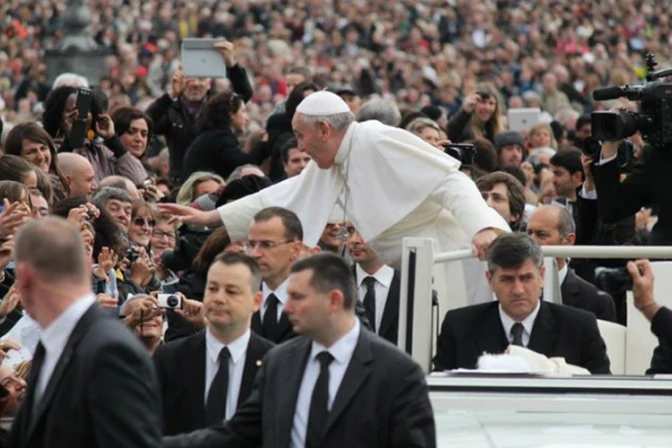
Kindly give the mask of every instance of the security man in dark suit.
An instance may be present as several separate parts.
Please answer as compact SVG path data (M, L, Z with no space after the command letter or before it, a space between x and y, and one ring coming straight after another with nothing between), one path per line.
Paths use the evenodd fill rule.
M382 262L373 248L369 244L365 243L358 231L350 223L345 227L348 236L347 245L348 252L355 263L353 269L359 298L364 307L372 330L377 334L395 345L397 344L398 330L400 287L400 272L386 265Z
M230 419L250 394L255 376L261 365L263 357L274 344L250 332L251 315L258 309L261 298L259 287L261 280L258 264L248 256L239 253L225 252L216 257L209 269L201 314L207 322L206 330L195 335L161 346L154 355L163 401L164 434L170 435L188 432Z
M486 276L497 301L465 307L449 311L445 317L438 340L434 368L440 371L459 368L475 368L479 357L484 353L500 354L510 345L519 345L549 357L564 357L567 363L585 368L592 373L610 373L610 363L606 353L606 346L599 333L595 316L585 311L540 300L544 275L542 250L530 236L520 233L499 235L487 253L488 270Z
M25 309L41 328L40 341L34 355L26 393L19 412L12 425L11 448L108 447L141 447L152 448L160 446L160 398L153 365L147 353L135 336L116 319L108 317L97 305L93 292L88 259L79 230L62 218L47 217L24 225L16 238L15 252L16 268L16 287Z
M164 447L239 447L262 446L266 448L306 447L311 448L338 448L360 446L384 448L436 447L436 439L434 419L424 375L419 366L404 353L369 331L365 331L353 312L356 299L355 286L350 269L340 257L329 253L321 253L298 261L292 267L285 310L295 330L300 336L271 350L267 355L257 377L251 397L225 426L212 427L189 434L164 438Z
M574 272L569 266L565 258L557 258L560 291L563 304L569 306L586 310L594 314L598 319L616 322L616 313L614 301L610 295L605 292L598 290L595 286L579 277ZM573 245L576 239L575 228L575 223L569 211L564 207L557 205L548 205L537 208L529 218L527 226L527 233L541 246Z

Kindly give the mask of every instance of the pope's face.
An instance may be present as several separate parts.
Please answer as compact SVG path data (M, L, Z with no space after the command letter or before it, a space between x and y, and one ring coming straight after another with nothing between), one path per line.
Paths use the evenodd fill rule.
M297 147L299 151L307 153L316 163L320 169L329 169L333 164L334 158L339 145L334 142L334 136L331 129L327 123L320 123L314 126L306 122L304 118L300 113L296 113L292 120L292 127L297 140Z

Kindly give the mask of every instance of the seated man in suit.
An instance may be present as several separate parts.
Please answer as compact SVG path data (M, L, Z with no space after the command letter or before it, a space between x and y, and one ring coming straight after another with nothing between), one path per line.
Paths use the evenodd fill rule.
M540 299L544 276L543 259L541 249L535 241L523 233L503 234L497 238L487 253L488 270L486 276L497 301L469 306L448 311L443 322L437 345L437 353L434 359L434 369L440 371L461 368L475 368L479 357L484 353L500 354L511 344L522 346L549 357L564 357L567 363L585 368L592 373L609 373L610 363L606 353L606 347L599 333L595 316L585 311L570 307L544 302Z
M374 448L436 447L435 423L424 375L419 366L407 355L371 332L364 330L355 315L356 291L350 268L340 257L330 253L322 253L297 261L292 267L285 307L295 330L301 336L270 350L257 376L251 396L226 425L208 428L190 434L164 438L164 446L169 448L186 447L195 448L246 447L284 448L288 447L337 448L352 446Z
M355 263L354 270L356 284L358 288L358 296L363 305L374 332L393 344L397 345L400 283L400 273L382 262L373 248L368 244L364 242L360 233L349 223L346 227L348 237L347 248L352 259Z
M262 295L259 289L261 281L258 264L248 256L237 253L225 252L216 257L208 272L206 289L203 302L203 313L207 323L206 331L160 346L154 357L163 399L164 434L170 435L188 432L230 419L250 394L255 376L266 353L274 344L250 332L250 322L253 313L258 310Z
M655 349L652 356L651 365L645 374L672 374L672 310L658 304L655 300L653 294L653 287L654 277L649 260L640 260L627 263L627 268L633 279L633 295L635 307L651 322L651 330L658 339L659 345Z
M558 272L558 278L561 291L562 304L586 310L594 314L598 319L616 322L616 313L614 301L610 295L597 289L594 285L577 276L569 266L565 258L557 258ZM543 246L574 245L576 237L574 219L566 208L558 205L545 205L535 210L528 221L527 232L538 244Z

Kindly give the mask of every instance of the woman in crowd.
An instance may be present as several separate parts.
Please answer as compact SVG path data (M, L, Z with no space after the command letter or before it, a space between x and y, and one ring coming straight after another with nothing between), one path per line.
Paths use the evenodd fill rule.
M176 197L176 203L183 205L189 205L198 198L203 195L219 191L225 184L224 179L220 176L210 172L202 171L198 171L191 174L187 180L183 184L179 190Z
M28 188L37 188L38 184L37 175L34 166L17 156L11 155L2 155L0 158L0 181L13 181L21 183Z
M460 110L450 120L448 124L448 138L455 143L459 143L476 138L485 138L494 144L494 139L495 135L504 130L500 115L500 111L498 98L495 92L486 85L481 85L476 87L476 91L470 94L466 97Z
M407 125L406 130L421 138L431 145L442 149L441 145L449 142L444 138L442 138L441 132L442 132L438 124L433 120L424 117L420 117L413 120Z
M152 235L156 225L156 218L157 211L147 203L143 201L136 201L133 205L131 215L131 219L128 231L129 238L132 244L142 247L149 253L151 250L150 246Z
M54 192L54 200L59 201L65 198L69 193L69 187L58 163L56 148L49 134L41 127L36 123L30 122L28 123L22 123L14 126L8 135L5 144L5 154L18 156L37 167L44 173L49 174Z
M139 160L143 160L152 136L153 126L153 122L149 116L143 112L135 108L129 107L123 107L114 111L111 116L114 123L115 130L126 150Z
M72 87L64 86L52 91L47 99L43 116L44 128L54 141L55 145L60 145L58 152L75 152L87 158L94 169L97 183L107 176L120 175L128 178L136 185L140 185L147 177L147 173L139 160L126 150L124 145L115 133L114 123L110 117L105 114L106 106L105 101L99 94L93 93L91 98L90 113L86 119L84 145L75 149L72 145L78 143L69 141L71 131L78 116L77 105L78 90Z
M543 123L539 123L531 128L527 135L527 144L530 151L537 148L549 147L557 151L558 145L551 127L549 124Z
M181 179L183 181L196 171L211 171L225 178L239 166L246 164L260 164L264 159L266 150L265 145L255 145L250 153L244 153L237 137L245 132L248 122L248 117L245 104L242 98L235 93L220 93L209 99L201 113L199 121L199 135L189 148L185 156Z

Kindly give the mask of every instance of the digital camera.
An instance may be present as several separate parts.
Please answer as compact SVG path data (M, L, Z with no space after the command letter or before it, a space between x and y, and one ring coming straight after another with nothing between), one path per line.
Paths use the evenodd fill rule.
M158 307L166 309L182 309L182 299L179 295L171 294L159 294L157 298L158 302Z

